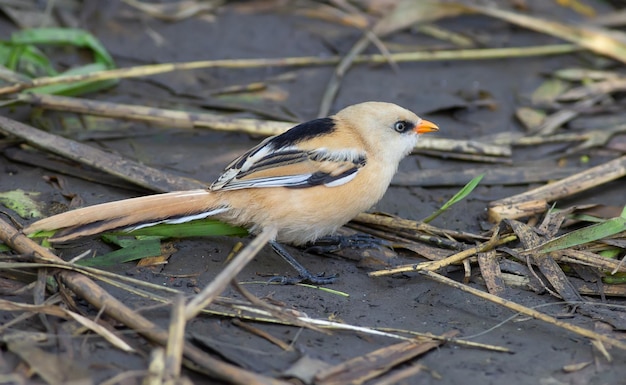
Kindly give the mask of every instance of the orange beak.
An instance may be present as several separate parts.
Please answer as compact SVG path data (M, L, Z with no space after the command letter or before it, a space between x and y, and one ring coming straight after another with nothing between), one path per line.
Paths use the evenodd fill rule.
M414 129L414 130L417 134L421 134L438 131L439 127L434 123L427 120L421 120L420 124L417 125Z

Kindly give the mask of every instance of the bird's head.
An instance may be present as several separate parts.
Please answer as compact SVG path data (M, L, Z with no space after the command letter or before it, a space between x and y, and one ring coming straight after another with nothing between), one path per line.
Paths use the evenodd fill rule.
M414 148L420 134L437 131L439 129L437 125L421 118L412 112L395 104L382 102L366 102L347 107L336 114L335 118L345 123L357 131L366 145L372 153L379 154L389 161L394 160L398 162Z

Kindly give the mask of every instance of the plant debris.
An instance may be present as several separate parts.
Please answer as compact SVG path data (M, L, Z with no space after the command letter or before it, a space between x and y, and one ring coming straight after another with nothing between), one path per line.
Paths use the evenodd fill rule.
M232 384L286 384L295 378L308 384L392 384L426 375L454 381L453 372L439 372L429 357L453 344L462 353L474 349L501 355L481 362L507 362L518 347L506 339L496 344L470 340L510 322L538 321L522 332L563 337L550 350L566 350L578 342L575 360L568 352L567 363L551 362L550 373L563 372L559 380L534 377L529 382L593 382L597 367L608 364L616 371L626 346L620 333L626 330L623 301L626 296L626 203L623 193L616 201L603 202L602 190L623 192L626 163L625 127L622 115L625 85L626 39L608 5L562 1L540 3L568 17L552 16L532 0L484 7L463 2L369 1L285 2L275 0L244 3L184 1L157 5L125 0L117 8L107 4L85 6L75 0L41 9L42 2L7 3L0 6L18 26L0 46L1 152L4 156L0 200L10 221L0 219L0 317L0 344L20 365L2 367L16 382L41 381L53 384L140 381L147 383L192 383L198 375ZM305 115L327 115L351 98L368 97L373 83L376 96L426 103L421 115L435 115L447 124L439 137L425 138L414 148L415 162L402 166L393 183L399 200L422 203L431 213L383 202L398 214L362 213L340 232L365 233L380 241L380 247L336 252L328 267L345 257L370 270L366 285L361 287L348 270L341 276L352 284L338 290L302 285L288 288L255 281L239 283L237 279L274 235L269 231L255 236L206 282L205 271L185 271L182 255L206 265L221 260L225 236L245 236L245 230L206 220L180 225L164 225L129 233L106 234L85 246L49 250L45 233L29 239L20 232L21 222L82 202L77 183L89 183L90 201L112 197L100 187L154 192L206 188L205 169L225 162L248 135L256 140L285 131ZM544 59L540 81L515 83L515 90L491 88L473 64L499 61L522 66ZM467 293L456 306L490 314L480 319L482 333L468 336L462 325L412 321L430 311L450 310L442 288ZM94 368L118 365L107 362L91 364L79 353L101 346L142 362L141 370L123 372L105 380L96 376ZM253 25L299 33L284 41L286 50L260 42L245 24L253 16L265 21ZM52 171L40 185L32 175L28 186L16 186L11 177L41 169ZM180 156L192 158L208 136L221 142L194 158L191 169L181 173ZM345 304L370 301L379 297L378 303L345 322ZM236 39L220 34L218 46L207 31L218 32L221 19L239 26ZM102 22L109 30L101 35L77 28L85 20ZM169 152L177 139L190 145L177 159ZM146 57L140 41L159 47L159 57ZM189 26L184 39L171 40L168 30ZM451 62L457 66L444 78L430 77ZM149 134L162 147L144 148L140 139ZM141 36L117 35L128 32L141 19ZM126 38L133 41L137 54L123 50ZM257 275L269 274L264 263L256 263ZM521 290L534 301L515 302ZM159 150L162 163L146 166ZM407 318L424 330L402 327ZM385 297L400 287L402 298ZM294 24L274 23L277 14ZM499 323L488 329L489 316ZM512 119L491 119L506 113ZM294 108L301 99L307 107ZM58 173L74 176L59 180Z

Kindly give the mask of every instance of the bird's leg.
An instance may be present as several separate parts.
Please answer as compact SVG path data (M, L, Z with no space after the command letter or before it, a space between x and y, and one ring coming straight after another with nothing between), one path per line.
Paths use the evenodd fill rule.
M333 283L336 279L335 275L326 277L322 274L315 275L310 272L291 255L289 253L282 245L274 241L269 242L275 252L279 255L287 262L298 272L299 276L295 278L287 277L276 277L271 279L270 282L277 282L283 284L309 283L316 285L325 285Z
M381 249L382 246L390 246L389 242L372 236L368 234L356 233L358 234L346 235L331 235L320 238L307 248L304 251L317 254L332 253L345 249Z

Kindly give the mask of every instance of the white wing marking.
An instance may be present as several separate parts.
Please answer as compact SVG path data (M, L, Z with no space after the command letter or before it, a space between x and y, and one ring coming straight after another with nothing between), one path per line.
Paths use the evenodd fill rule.
M147 223L143 223L138 225L126 228L123 230L129 232L140 229L154 226L160 224L177 224L184 223L199 219L203 219L212 216L222 213L228 210L228 207L222 207L206 212L171 219L167 219L154 222Z
M359 170L356 171L342 178L337 179L332 181L332 182L324 184L324 186L329 187L336 187L347 183L354 179L357 174Z

